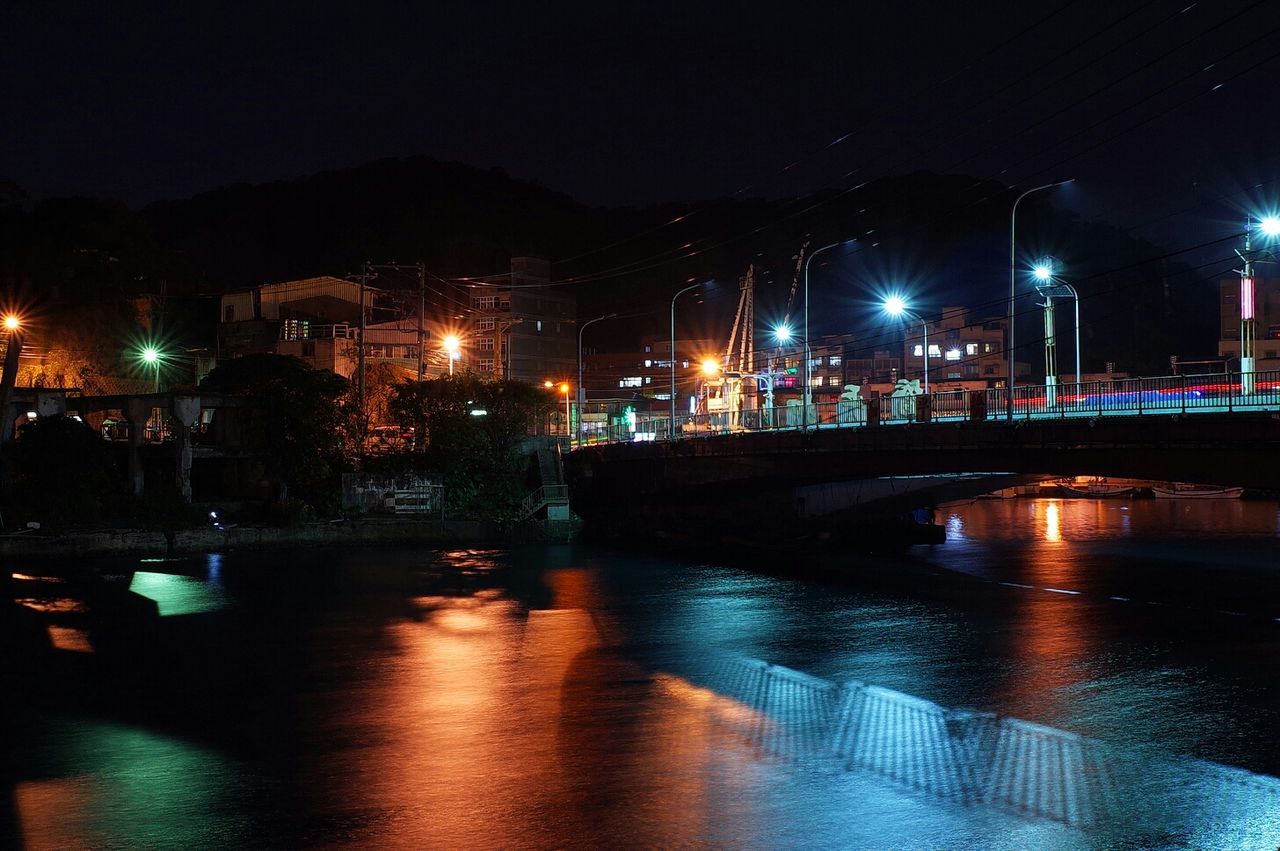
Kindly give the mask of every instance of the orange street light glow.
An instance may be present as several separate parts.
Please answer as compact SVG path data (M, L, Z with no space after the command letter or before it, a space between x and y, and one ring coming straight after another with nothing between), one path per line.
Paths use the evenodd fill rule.
M568 383L561 383L559 387L560 392L568 393L570 388Z
M443 338L443 348L452 355L456 355L460 347L460 341L458 337L454 335L450 335Z
M13 314L8 314L4 316L3 322L5 328L11 331L16 330L20 327L21 321L19 317Z
M712 359L706 359L701 362L701 369L704 374L709 376L713 376L719 373L721 368L719 361Z

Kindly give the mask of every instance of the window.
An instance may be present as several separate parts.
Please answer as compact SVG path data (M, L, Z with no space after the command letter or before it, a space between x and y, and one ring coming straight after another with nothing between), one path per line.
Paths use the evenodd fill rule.
M543 325L542 320L536 320L535 324L535 328L536 332L541 332L543 329Z
M476 325L477 330L483 331L492 330L495 328L495 319L492 317L488 317L479 319Z
M634 377L628 377L622 378L619 382L619 388L640 387L643 385L643 378L638 376Z
M816 387L820 387L824 385L824 376L820 375L815 375L817 376L813 376L813 385Z
M992 365L987 365L984 369L984 374L988 375L992 375L996 374L996 366Z
M498 309L503 310L510 310L511 305L509 297L505 297L498 301L497 305Z
M948 379L961 379L961 373L959 372L948 372Z
M652 346L650 345L645 345L644 348L644 353L651 353L652 351Z
M473 298L473 305L476 309L487 310L491 310L495 307L497 300L495 296L481 296Z
M476 339L476 348L480 351L493 351L495 347L494 339L491 337L481 337Z
M990 353L994 351L994 344L989 342L983 344L983 353Z
M928 349L929 357L934 358L941 357L942 353L940 345L934 344L930 344Z
M644 366L647 368L651 368L653 363L651 359L645 359L644 362Z
M645 385L652 384L652 376L646 376L644 377L644 381Z
M978 343L965 343L965 352L966 356L973 356L978 354Z
M832 367L840 367L842 363L842 356L830 356L828 359L828 365Z
M234 305L228 304L224 309L224 322L231 322L235 321L235 310Z
M947 350L945 357L947 361L959 361L962 356L961 350L957 348L954 348Z
M913 347L913 357L923 357L923 345L918 344Z
M483 372L494 372L494 359L480 359L478 362L478 371Z

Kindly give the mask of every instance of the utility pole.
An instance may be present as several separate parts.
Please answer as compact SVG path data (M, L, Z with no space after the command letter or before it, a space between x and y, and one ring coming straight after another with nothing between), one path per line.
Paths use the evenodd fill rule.
M425 358L425 323L426 279L425 264L418 262L417 267L419 286L418 345L417 382L422 382L424 378Z
M368 280L372 277L370 264L366 262L361 265L361 271L358 276L359 288L359 315L357 361L357 387L358 409L360 418L358 432L362 444L367 423L366 400L365 352L366 310L365 299Z

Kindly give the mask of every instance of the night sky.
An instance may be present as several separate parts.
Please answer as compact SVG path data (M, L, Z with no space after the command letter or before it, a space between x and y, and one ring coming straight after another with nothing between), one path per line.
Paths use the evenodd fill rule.
M742 4L341 4L9 3L0 15L0 177L15 180L36 197L101 194L139 205L244 181L270 181L392 156L425 155L507 170L594 205L629 205L735 195L780 197L923 169L972 174L1022 186L1073 175L1082 182L1057 202L1168 241L1220 235L1244 210L1280 199L1280 111L1273 106L1280 73L1280 3L1158 1L1154 2Z

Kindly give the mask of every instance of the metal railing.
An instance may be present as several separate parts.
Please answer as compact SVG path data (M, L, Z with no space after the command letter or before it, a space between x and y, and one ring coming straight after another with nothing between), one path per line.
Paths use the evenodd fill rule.
M884 395L874 398L810 403L807 418L801 403L743 411L677 415L674 429L669 429L670 416L637 414L634 423L620 423L593 430L574 445L668 440L669 433L680 439L762 431L813 429L891 425L933 421L988 421L1194 413L1280 410L1280 371L1252 373L1253 392L1246 392L1239 373L1226 373L1118 379L1055 385L1024 385L1013 388L1012 399L1005 388L945 390L928 394Z

